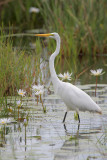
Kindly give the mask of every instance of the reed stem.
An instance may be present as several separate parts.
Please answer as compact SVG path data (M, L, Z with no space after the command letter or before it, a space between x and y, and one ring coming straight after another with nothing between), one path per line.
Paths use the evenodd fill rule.
M95 96L96 98L96 94L97 84L97 75L96 77L96 83L95 92Z

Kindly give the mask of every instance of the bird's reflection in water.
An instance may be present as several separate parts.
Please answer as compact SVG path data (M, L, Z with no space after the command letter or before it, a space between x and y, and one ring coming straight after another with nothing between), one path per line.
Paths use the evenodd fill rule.
M63 124L65 132L67 133L67 128L65 123ZM78 127L77 130L79 134L80 123L78 123Z
M67 141L66 139L59 151L55 154L55 160L66 159L83 159L83 155L84 155L84 159L87 159L87 157L95 157L97 158L98 154L97 156L96 148L92 142L92 138L94 138L101 133L101 124L97 125L99 126L90 125L89 123L84 126L84 124L83 123L79 124L79 123L74 125L74 122L73 125L66 122L67 123L63 124L64 130L67 136ZM96 140L97 142L97 137ZM96 156L95 154L96 151Z
M70 125L66 123L63 123L64 130L67 136L72 135L72 134L77 138L81 138L82 139L87 138L87 135L89 135L88 139L89 138L91 134L96 134L101 132L102 128L101 124L98 125L98 126L87 124L84 126L84 124L79 124L81 123L75 124L74 125L70 124ZM75 127L73 126L75 125Z
M78 138L79 134L80 123L78 123L78 126L77 131L75 135L75 138ZM70 135L70 134L67 129L65 122L64 124L63 124L66 135Z

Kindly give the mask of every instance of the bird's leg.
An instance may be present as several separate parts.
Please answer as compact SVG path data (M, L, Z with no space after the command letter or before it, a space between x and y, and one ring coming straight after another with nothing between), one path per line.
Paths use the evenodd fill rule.
M64 123L66 118L67 112L65 112L64 119L63 118L63 123Z
M79 113L80 112L76 111L78 118L79 123L78 124L78 129L77 133L79 133L80 124L80 120Z
M79 124L80 124L80 120L79 113L77 113L78 117Z
M78 123L78 131L77 131L79 134L80 123Z
M67 132L66 126L67 125L63 124L64 126L65 132Z
M78 120L80 124L80 118L78 113Z

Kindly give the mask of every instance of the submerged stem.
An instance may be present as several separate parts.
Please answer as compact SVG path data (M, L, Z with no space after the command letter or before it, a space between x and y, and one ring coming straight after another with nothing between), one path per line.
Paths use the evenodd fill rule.
M44 110L43 102L40 94L40 100L42 104Z
M38 95L37 97L37 106L38 104Z
M46 112L46 110L43 104L43 102L40 94L40 101L41 101L44 113Z
M97 75L96 77L96 84L95 91L95 95L96 97L96 93L97 85Z
M5 123L4 125L4 141L5 139Z
M25 126L25 152L26 150L26 124Z
M18 122L19 120L19 106L18 108Z

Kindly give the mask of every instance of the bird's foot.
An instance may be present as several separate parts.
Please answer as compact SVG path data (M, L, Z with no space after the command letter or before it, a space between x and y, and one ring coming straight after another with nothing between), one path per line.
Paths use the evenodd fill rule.
M78 112L74 113L74 118L77 122L78 118L78 113L76 113Z

